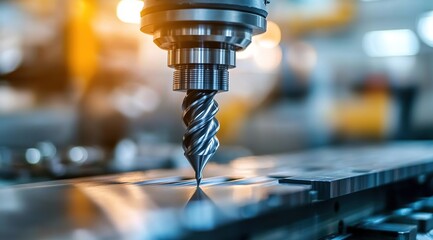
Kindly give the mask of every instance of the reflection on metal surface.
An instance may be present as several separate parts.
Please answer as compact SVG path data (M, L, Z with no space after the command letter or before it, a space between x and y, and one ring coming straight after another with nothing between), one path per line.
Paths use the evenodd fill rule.
M210 199L200 187L196 188L196 189L194 193L191 197L188 203L191 203L199 201L210 201Z
M3 187L0 192L0 197L2 200L0 206L0 213L9 212L16 212L20 211L23 207L23 204L21 199L17 196L16 191L14 188L10 187Z
M96 220L97 212L94 207L92 203L89 201L87 196L78 188L71 188L64 194L67 194L67 201L66 206L67 210L67 215L69 215L71 220L78 229L74 232L79 235L86 234L79 228L85 228L90 225L91 225L92 221Z
M195 191L189 200L184 210L184 215L185 223L188 228L201 231L205 230L209 230L215 227L217 221L216 217L218 212L216 205L212 201L200 187L197 187Z
M98 206L104 214L104 215L111 223L118 233L122 235L127 235L132 233L141 235L144 230L142 226L146 226L147 221L144 214L139 214L146 209L150 209L154 207L150 199L141 191L139 187L132 185L126 185L118 188L107 185L97 185L82 183L78 183L74 185L87 196L89 200Z

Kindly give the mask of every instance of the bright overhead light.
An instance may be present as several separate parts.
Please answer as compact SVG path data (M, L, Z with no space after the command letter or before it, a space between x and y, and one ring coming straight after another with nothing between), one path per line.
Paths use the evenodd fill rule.
M128 23L138 24L141 21L140 12L144 5L144 1L134 0L120 0L117 6L117 18L123 22Z
M30 148L26 150L25 155L26 161L31 164L36 164L40 162L41 158L41 154L39 150L34 148Z
M85 148L81 147L74 147L70 149L68 154L69 156L69 158L72 162L79 163L85 162L88 158L88 152Z
M245 50L237 52L236 55L237 59L244 60L244 59L248 59L254 56L255 51L256 53L257 48L257 44L254 42L252 42Z
M365 51L368 56L373 57L385 57L408 56L412 56L418 54L420 46L419 42L417 37L413 31L408 29L398 29L396 30L373 31L365 34L363 41L363 46Z
M433 47L433 11L427 13L422 15L418 23L418 33L423 42L432 47Z
M262 47L258 46L260 47L257 47L256 51L253 57L254 61L259 69L265 72L270 72L274 71L278 68L282 61L282 50L280 46L275 47L270 49L268 48Z
M282 36L280 27L275 23L271 21L267 21L267 31L263 34L257 36L256 39L259 46L266 48L272 48L276 47L280 44L281 40L281 36Z

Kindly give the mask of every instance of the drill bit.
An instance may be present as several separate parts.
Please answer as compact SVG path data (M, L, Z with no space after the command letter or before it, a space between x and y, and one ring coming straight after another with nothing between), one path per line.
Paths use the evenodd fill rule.
M220 126L215 116L219 110L217 102L213 99L217 92L218 91L194 90L188 90L182 105L183 111L183 122L187 128L183 138L183 144L184 154L195 171L195 176L197 183L197 187L199 187L202 177L202 171L209 160L215 153L219 146L219 142L216 136Z

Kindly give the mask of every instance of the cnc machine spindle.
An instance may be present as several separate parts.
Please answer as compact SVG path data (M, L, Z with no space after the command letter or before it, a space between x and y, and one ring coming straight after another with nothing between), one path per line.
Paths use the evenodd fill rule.
M219 92L228 91L229 79L228 70L236 66L236 51L243 50L251 43L252 36L266 31L266 19L267 15L266 6L270 1L264 0L144 0L144 5L141 15L141 31L153 35L154 41L160 48L168 51L168 66L175 69L173 77L173 90L187 92L183 104L183 121L187 128L183 140L183 146L186 157L194 169L198 187L202 177L202 172L206 164L216 151L219 145L216 135L219 128L219 124L215 117L219 107L213 97Z

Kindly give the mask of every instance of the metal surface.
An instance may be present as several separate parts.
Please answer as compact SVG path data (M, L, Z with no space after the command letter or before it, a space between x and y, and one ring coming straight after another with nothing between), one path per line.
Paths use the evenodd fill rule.
M152 34L163 25L167 23L173 23L178 25L183 22L208 23L217 23L223 26L237 26L244 27L246 31L251 31L256 34L263 33L266 28L266 20L267 12L265 2L261 0L247 1L244 0L240 1L217 1L189 0L185 1L171 0L160 1L158 0L146 0L141 15L141 31Z
M263 15L265 18L267 13L263 10L270 1L258 0L235 0L237 1L229 0L221 0L217 1L213 0L161 0L157 1L153 0L144 0L145 8L143 11L150 12L162 9L172 9L181 8L185 5L191 8L192 2L194 6L211 8L228 9L235 9L242 10L248 12L252 12Z
M204 64L227 65L230 67L235 67L235 51L231 50L218 49L196 48L192 48L190 49L178 49L169 51L169 61L168 65L170 66L194 64Z
M158 170L44 183L0 188L0 239L237 239L248 234L256 234L261 237L252 239L267 239L280 231L277 227L281 226L282 239L315 239L337 232L342 221L349 226L381 210L385 210L390 199L394 201L400 197L416 196L416 189L430 186L413 181L403 184L401 180L432 174L433 156L433 142L411 144L402 143L373 147L346 149L325 149L299 154L242 158L229 165L208 165L201 189L197 189L191 170ZM290 174L296 176L342 172L353 172L353 182L361 175L368 175L370 172L358 173L362 169L367 170L367 166L374 172L395 170L388 184L372 188L317 202L314 197L327 189L312 190L313 185L278 183L277 175ZM399 216L411 217L416 212L431 212L433 200L429 199L407 206L413 210ZM402 236L413 236L412 230L408 229ZM402 229L397 227L394 232L384 234L394 234ZM345 189L344 184L335 186ZM395 191L397 195L386 195ZM411 169L419 171L406 171Z
M0 190L0 197L2 204L0 208L0 239L80 239L81 234L90 238L103 239L159 239L182 238L187 236L189 232L210 230L220 225L253 217L280 207L282 203L298 206L307 202L308 198L308 186L279 186L276 181L270 181L248 184L244 182L230 183L230 180L218 179L203 182L202 189L196 189L194 180L187 180L164 178L154 181L159 175L135 173L103 178L58 182L41 186L31 185L12 188L4 188ZM11 226L20 226L26 231L18 231L12 230ZM169 174L176 176L176 171ZM183 174L190 175L189 171Z
M386 222L391 223L395 223L408 224L417 226L417 228L418 232L425 233L429 232L433 227L433 214L431 213L425 213L419 212L417 213L413 213L401 216L393 216L387 219L386 218Z
M331 150L327 149L312 151L307 154L285 155L262 157L243 158L235 161L232 165L236 168L244 168L273 177L280 178L280 183L304 184L311 185L313 189L317 191L320 199L326 199L349 194L355 192L381 186L406 179L412 177L416 177L433 171L433 163L432 146L427 141L426 144L413 145L401 144L384 145L375 147L345 148Z
M349 230L360 240L364 239L367 240L416 240L417 230L416 226L411 225L395 224L389 224L383 223L385 224L369 224L353 227Z
M153 35L154 41L161 49L168 50L168 66L175 69L173 77L173 91L187 91L183 106L184 110L184 122L187 128L184 138L183 144L185 151L185 155L196 172L197 185L199 185L203 168L216 151L219 145L216 135L219 125L215 118L215 114L218 110L218 106L213 98L218 91L229 91L229 74L228 70L236 66L236 51L245 49L252 42L252 36L266 31L267 1L259 0L248 1L244 0L237 1L181 0L146 0L141 14L141 31Z
M193 67L185 65L186 66L178 67L173 76L173 88L179 90L193 90L200 91L204 93L208 91L227 91L228 89L229 75L228 70L224 68L220 68L215 65L211 65L195 66Z

